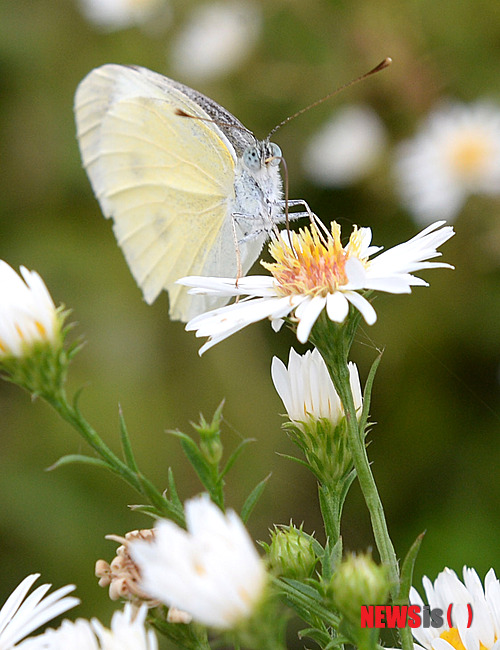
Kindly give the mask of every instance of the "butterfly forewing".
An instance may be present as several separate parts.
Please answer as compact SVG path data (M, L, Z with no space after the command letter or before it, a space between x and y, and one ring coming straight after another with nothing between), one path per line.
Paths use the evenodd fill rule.
M171 317L184 320L214 305L213 300L188 296L185 289L173 283L184 275L207 275L236 276L236 259L230 214L230 207L234 192L234 171L236 156L231 144L218 126L201 120L184 118L174 113L177 107L192 115L207 118L205 111L174 84L170 87L167 79L148 71L153 81L143 71L123 66L107 65L90 73L80 85L75 98L75 109L81 154L95 193L106 217L112 217L116 236L128 264L148 303L152 302L164 287L169 291ZM163 88L156 82L156 76L162 80Z

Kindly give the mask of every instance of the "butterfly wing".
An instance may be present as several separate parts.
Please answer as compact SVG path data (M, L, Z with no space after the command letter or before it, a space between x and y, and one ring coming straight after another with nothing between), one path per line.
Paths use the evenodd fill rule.
M185 93L182 85L147 70L115 65L106 65L93 71L80 83L75 98L75 110L79 143L83 162L105 216L113 219L114 232L132 273L148 303L152 303L164 287L169 293L171 318L185 320L217 304L213 298L188 295L185 288L175 284L176 280L186 275L214 275L234 277L236 273L236 259L230 214L234 191L236 153L228 138L217 125L176 115L175 110L180 108L191 115L204 118L209 117L199 103Z

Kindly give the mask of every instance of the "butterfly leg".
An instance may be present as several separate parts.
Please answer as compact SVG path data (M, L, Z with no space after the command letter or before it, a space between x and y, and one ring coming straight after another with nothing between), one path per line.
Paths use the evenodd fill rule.
M231 214L231 220L233 239L235 248L237 271L235 285L237 288L239 279L243 276L242 270L241 255L236 227L237 214Z

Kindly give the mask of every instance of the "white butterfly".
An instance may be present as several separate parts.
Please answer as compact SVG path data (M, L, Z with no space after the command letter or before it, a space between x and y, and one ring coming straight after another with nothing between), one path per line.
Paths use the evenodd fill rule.
M96 196L106 217L113 219L115 235L135 279L150 305L164 288L169 292L171 318L185 321L221 303L210 296L189 296L185 288L175 284L176 279L189 275L236 277L239 270L246 273L257 258L264 242L277 223L285 220L279 163L281 154L279 147L268 140L259 141L232 115L214 101L194 90L156 73L140 67L109 64L93 70L80 84L75 95L75 111L78 137L82 158ZM289 206L305 205L303 201L290 201ZM182 112L197 119L180 115L178 111ZM294 213L294 218L308 213Z

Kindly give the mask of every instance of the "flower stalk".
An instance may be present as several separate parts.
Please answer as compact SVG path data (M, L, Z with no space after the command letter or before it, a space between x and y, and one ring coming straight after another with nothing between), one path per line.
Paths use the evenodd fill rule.
M349 317L345 326L332 323L323 316L318 319L311 334L311 339L321 353L329 371L332 381L344 407L348 441L359 483L369 512L376 544L382 563L387 566L392 598L396 598L399 591L399 569L396 554L389 533L383 507L370 466L365 447L364 433L359 426L350 383L347 358L359 320L359 314L352 314L353 318Z

